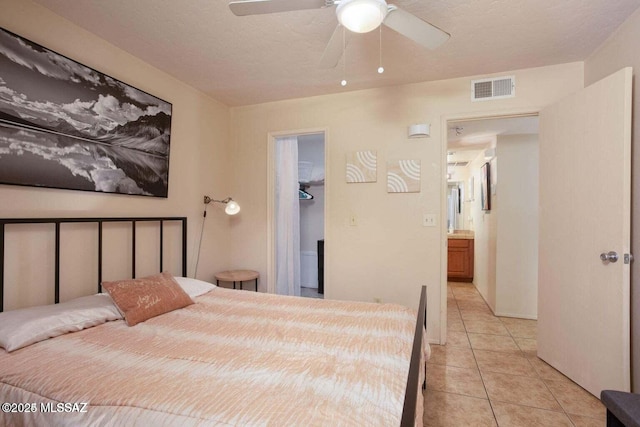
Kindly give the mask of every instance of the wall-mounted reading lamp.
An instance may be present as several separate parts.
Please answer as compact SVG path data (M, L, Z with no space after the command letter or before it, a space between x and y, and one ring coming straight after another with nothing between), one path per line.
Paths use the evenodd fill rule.
M216 203L221 203L226 205L225 210L225 214L232 216L238 214L240 211L240 207L238 203L234 201L230 196L222 200L216 200L206 195L205 195L203 200L205 205L203 216L202 226L200 234L197 256L196 257L196 262L194 272L194 278L197 278L197 273L199 261L200 252L202 241L205 222L207 214L207 205L213 202Z
M226 204L225 213L229 215L234 215L240 212L240 207L237 202L235 202L230 196L222 200L215 200L210 197L205 195L204 198L204 204L207 205L211 203L211 202L220 203ZM205 212L204 216L206 216L206 205L205 208Z

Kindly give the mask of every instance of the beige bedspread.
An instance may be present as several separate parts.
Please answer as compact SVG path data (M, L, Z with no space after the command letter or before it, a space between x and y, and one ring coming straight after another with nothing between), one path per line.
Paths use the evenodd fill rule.
M132 327L118 321L48 340L8 354L0 349L0 402L33 403L34 412L12 413L0 412L0 425L15 426L49 425L188 426L400 426L416 313L402 306L297 298L218 288L194 300L196 304L157 317ZM422 414L422 399L418 399L418 413ZM89 405L58 405L60 403Z

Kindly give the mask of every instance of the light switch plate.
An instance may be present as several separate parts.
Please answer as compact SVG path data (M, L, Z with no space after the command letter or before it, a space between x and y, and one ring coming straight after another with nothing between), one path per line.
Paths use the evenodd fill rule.
M423 226L428 227L435 227L437 222L437 218L436 214L423 214Z

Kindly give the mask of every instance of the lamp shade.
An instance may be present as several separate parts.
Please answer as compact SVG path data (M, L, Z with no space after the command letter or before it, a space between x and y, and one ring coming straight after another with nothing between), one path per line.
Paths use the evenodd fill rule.
M234 201L230 196L222 200L215 200L210 197L205 195L204 198L204 204L207 205L212 202L225 204L225 213L229 215L234 215L240 212L240 207L238 203ZM205 210L205 217L206 215L206 208Z
M226 214L230 215L234 215L240 212L240 207L238 203L232 200L230 200L230 201L226 203L225 212Z
M380 26L386 16L388 8L385 0L342 0L336 10L338 20L342 25L352 32L363 33L369 32Z

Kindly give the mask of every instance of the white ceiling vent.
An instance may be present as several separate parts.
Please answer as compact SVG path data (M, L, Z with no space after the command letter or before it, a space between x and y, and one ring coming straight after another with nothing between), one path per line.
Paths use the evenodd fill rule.
M454 167L460 167L467 166L469 162L467 161L455 161L453 162L449 162L448 161L447 166Z
M515 76L507 76L505 77L500 77L487 79L475 80L471 80L471 101L477 101L499 99L515 97Z

